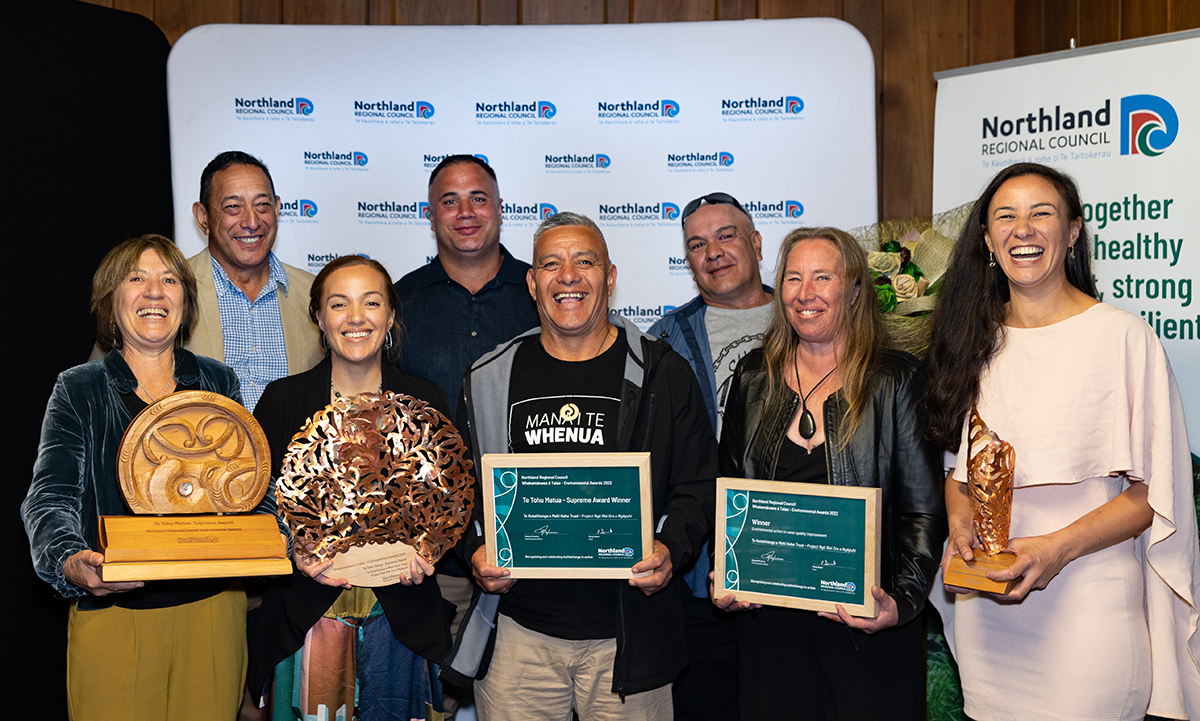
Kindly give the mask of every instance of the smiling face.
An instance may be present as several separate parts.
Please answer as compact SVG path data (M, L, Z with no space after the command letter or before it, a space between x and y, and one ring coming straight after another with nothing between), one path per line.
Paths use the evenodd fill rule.
M738 303L744 297L757 298L761 287L758 262L762 260L760 233L752 230L749 220L731 204L708 204L702 205L687 218L684 225L687 260L695 281L706 304L724 308L744 307Z
M396 312L388 306L388 293L385 279L370 266L355 265L338 269L329 275L324 285L320 308L317 314L317 322L328 341L334 363L379 364L387 332L391 327Z
M260 168L248 165L233 165L214 174L212 180L212 192L207 208L198 202L194 204L193 211L200 228L208 237L210 252L230 276L267 267L269 254L275 241L278 225L279 199L273 194L270 181Z
M527 274L528 286L537 306L543 334L557 340L598 338L608 333L608 301L615 286L617 268L608 262L607 249L601 237L591 229L580 226L560 226L547 230L537 239L534 249L533 267Z
M160 352L173 344L178 333L184 314L184 291L181 280L170 269L155 250L149 249L142 252L134 268L122 279L113 296L113 315L120 332L123 349L144 353Z
M479 166L469 163L459 163L443 168L429 188L429 200L432 229L436 237L439 253L467 257L487 251L499 244L501 221L501 203L496 182Z
M1050 181L1038 175L1023 175L1008 180L1001 185L990 201L983 238L1012 287L1034 292L1051 291L1067 285L1065 262L1069 249L1079 236L1082 218L1069 219L1065 201Z
M837 342L838 323L843 310L845 281L842 257L836 245L826 238L810 238L801 241L791 250L787 258L780 295L780 300L789 323L799 336L801 342L816 346Z

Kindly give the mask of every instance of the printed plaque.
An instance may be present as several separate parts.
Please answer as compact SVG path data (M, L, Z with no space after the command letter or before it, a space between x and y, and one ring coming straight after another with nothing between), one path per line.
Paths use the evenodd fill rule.
M809 610L834 612L840 603L852 616L875 617L878 609L870 587L880 584L881 489L817 484L717 478L716 547L724 552L715 554L715 595L718 599L732 593L739 601Z
M487 562L510 570L512 578L632 578L632 566L652 553L650 453L563 453L559 454L483 454L481 480L484 492Z

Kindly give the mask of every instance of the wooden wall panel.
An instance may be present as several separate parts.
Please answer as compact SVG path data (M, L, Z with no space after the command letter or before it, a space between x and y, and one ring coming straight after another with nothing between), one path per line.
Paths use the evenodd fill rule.
M1170 0L1170 31L1175 32L1190 29L1200 28L1200 0Z
M480 24L491 25L511 25L520 24L522 11L520 0L480 0L479 8Z
M1014 31L1015 25L1015 0L971 0L969 7L969 45L970 61L972 65L1006 60L1014 57L1015 47Z
M759 0L759 17L766 19L775 18L827 17L843 18L843 0Z
M1043 40L1043 11L1042 0L1014 0L1014 57L1022 57L1042 53L1044 45Z
M600 24L605 23L605 0L581 0L574 2L567 0L524 0L521 4L521 14L520 23L525 24Z
M875 79L874 96L875 100L876 130L877 185L878 205L877 212L881 213L882 203L882 182L883 175L882 162L884 142L884 121L881 103L882 99L884 46L883 27L883 0L844 0L842 19L852 25L862 33L869 43L874 57Z
M368 18L368 0L283 0L283 23L288 24L321 24L366 25Z
M412 25L473 25L479 23L478 6L476 0L395 0L395 24Z
M758 13L757 0L718 0L717 10L718 20L732 20L758 18Z
M631 22L631 5L634 0L606 0L605 5L605 22L610 23L627 23Z
M1079 18L1078 45L1080 47L1117 41L1121 38L1120 31L1121 20L1120 16L1122 0L1089 0L1081 10Z
M395 14L395 8L392 0L369 0L367 23L371 25L392 25L396 23Z
M711 0L633 0L631 10L631 22L668 22L716 20L716 4Z
M1139 0L1135 2L1121 1L1121 39L1137 38L1164 33L1169 30L1168 11L1168 0Z
M110 6L118 10L139 14L149 18L154 17L154 0L114 0Z
M1069 49L1071 40L1079 37L1079 0L1043 0L1043 47L1041 52L1051 52Z
M283 0L242 0L241 7L242 23L273 24L283 23ZM390 10L391 0L382 0L387 3Z

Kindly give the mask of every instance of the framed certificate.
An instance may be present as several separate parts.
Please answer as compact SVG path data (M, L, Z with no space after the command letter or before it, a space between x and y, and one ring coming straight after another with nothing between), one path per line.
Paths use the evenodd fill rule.
M484 454L481 459L481 484L484 492L485 544L488 563L510 570L512 578L633 578L632 566L653 552L652 511L650 484L650 453Z
M723 478L717 478L716 540L715 569L716 598L731 594L740 601L801 609L834 612L838 603L854 616L875 617L878 612L870 588L880 583L881 489L874 488Z

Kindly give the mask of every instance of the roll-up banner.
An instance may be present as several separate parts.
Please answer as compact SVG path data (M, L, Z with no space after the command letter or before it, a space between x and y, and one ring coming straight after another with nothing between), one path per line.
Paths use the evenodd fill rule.
M502 202L502 242L515 256L529 261L533 228L556 211L575 211L593 218L604 231L619 275L613 306L644 328L697 293L685 263L680 215L687 200L716 190L731 193L749 210L764 238L764 278L772 277L779 240L801 225L859 226L877 221L874 66L870 45L854 27L831 19L624 25L410 27L209 25L190 30L174 47L167 66L177 242L189 256L206 243L191 216L202 168L222 150L240 149L260 157L270 166L283 209L276 252L284 262L315 272L340 254L361 253L381 261L397 279L436 254L427 208L428 173L449 153L479 154L497 171Z
M935 122L933 211L940 212L974 200L1000 168L1018 162L1040 162L1066 171L1076 179L1081 189L1095 276L1101 299L1142 317L1156 332L1167 352L1182 395L1193 455L1200 453L1200 299L1194 299L1195 283L1200 277L1200 189L1195 172L1200 166L1200 101L1196 74L1200 64L1200 31L1190 31L939 73Z

